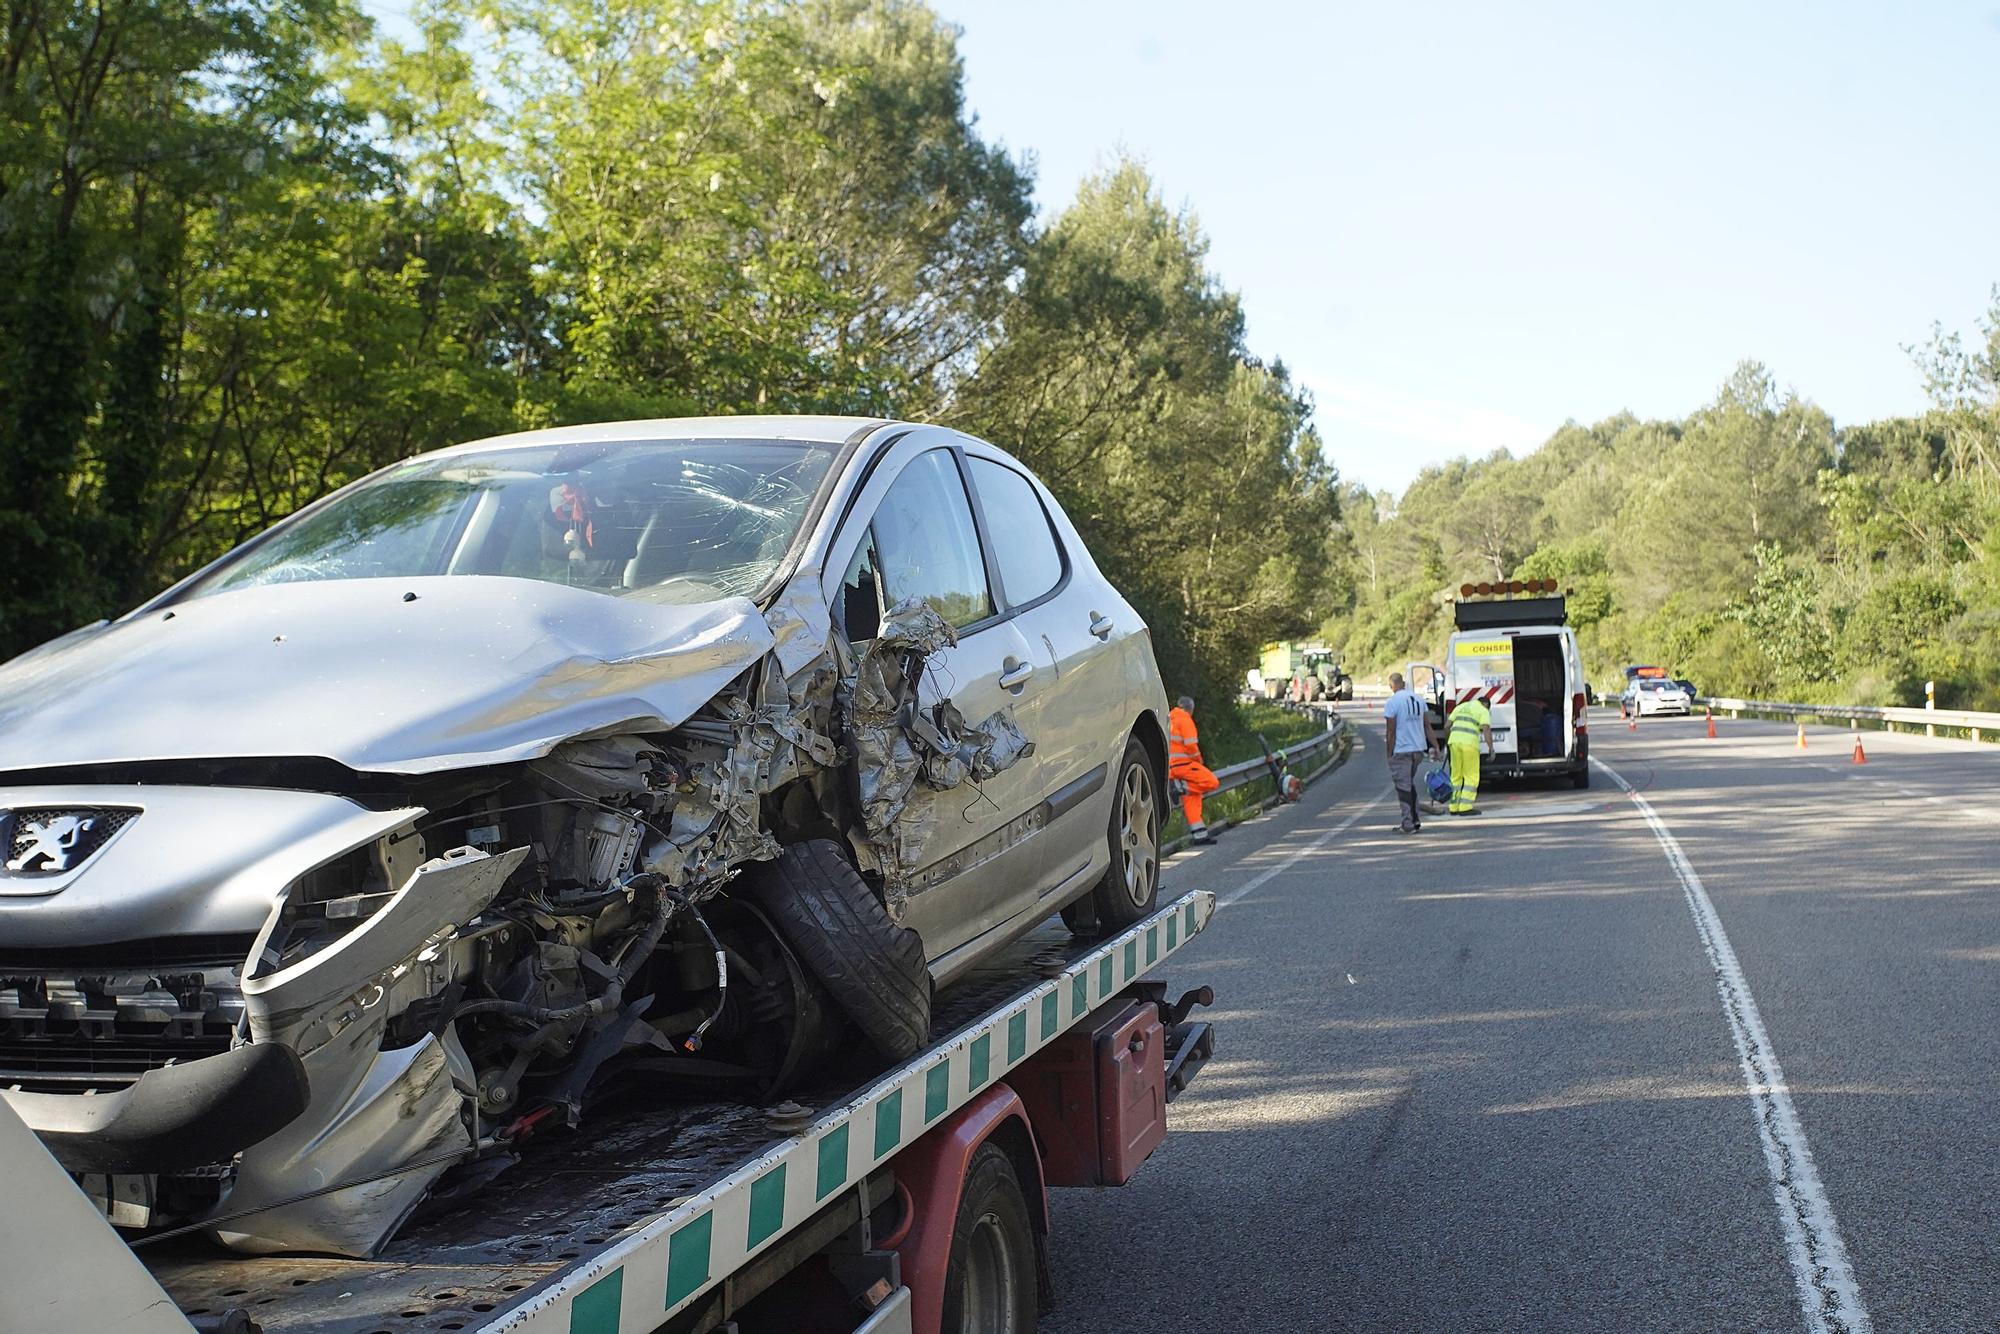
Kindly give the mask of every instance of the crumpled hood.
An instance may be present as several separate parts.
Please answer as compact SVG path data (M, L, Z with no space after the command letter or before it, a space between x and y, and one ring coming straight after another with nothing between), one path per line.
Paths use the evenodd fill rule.
M520 578L459 576L291 583L213 595L80 632L0 667L0 772L129 761L253 757L326 757L360 771L416 774L533 758L569 737L616 728L663 731L682 722L773 647L772 632L754 604L740 597L692 606L662 605Z

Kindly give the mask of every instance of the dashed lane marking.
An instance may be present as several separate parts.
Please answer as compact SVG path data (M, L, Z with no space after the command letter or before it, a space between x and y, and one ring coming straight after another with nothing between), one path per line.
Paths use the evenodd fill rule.
M1333 839L1351 827L1381 802L1383 797L1379 794L1354 810L1344 819L1308 843L1295 850L1277 863L1261 872L1234 890L1217 897L1217 911L1234 903L1288 869L1306 856L1318 851Z
M1611 803L1603 800L1537 803L1524 802L1517 805L1493 803L1488 808L1494 816L1483 823L1490 824L1559 815L1587 813L1601 809Z
M1808 1334L1868 1334L1872 1326L1771 1040L1713 904L1682 848L1648 801L1607 764L1593 758L1593 763L1625 792L1651 828L1681 884L1714 975L1739 1060L1770 1177Z

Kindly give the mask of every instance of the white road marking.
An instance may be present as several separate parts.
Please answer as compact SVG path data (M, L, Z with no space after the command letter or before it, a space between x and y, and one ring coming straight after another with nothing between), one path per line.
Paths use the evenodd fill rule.
M1304 857L1321 849L1329 842L1352 826L1382 801L1382 795L1378 794L1354 810L1342 821L1324 832L1311 842L1297 849L1281 861L1261 872L1238 888L1218 898L1217 909L1229 906L1289 868Z
M1489 812L1497 815L1499 820L1489 819L1487 823L1496 823L1512 818L1527 818L1593 812L1611 803L1603 800L1592 801L1541 803L1530 801L1502 803L1494 803L1488 807Z
M1652 807L1621 775L1601 760L1592 762L1625 792L1651 828L1681 884L1710 963L1740 1063L1770 1177L1808 1334L1864 1334L1873 1329L1776 1054L1740 966L1709 896L1677 840Z

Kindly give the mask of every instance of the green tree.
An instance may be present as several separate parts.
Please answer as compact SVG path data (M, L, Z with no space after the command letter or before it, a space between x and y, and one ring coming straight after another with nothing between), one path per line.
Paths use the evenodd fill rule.
M493 58L504 89L490 129L513 146L509 187L543 215L539 261L573 416L616 410L822 410L880 413L931 403L989 325L1020 261L1029 209L1027 175L1005 153L978 140L965 106L953 32L925 7L900 0L827 0L788 8L735 0L459 0L492 32Z
M1341 578L1327 560L1327 543L1340 511L1335 479L1309 427L1310 407L1281 366L1260 364L1244 350L1240 306L1206 267L1207 243L1193 217L1167 209L1142 168L1124 161L1082 184L1076 201L1036 241L1000 326L946 410L946 419L1018 451L1054 488L1107 572L1147 614L1170 682L1213 701L1225 697L1260 643L1305 632L1340 599Z
M206 445L178 434L173 415L186 386L177 353L199 311L189 297L235 200L296 154L338 154L347 129L339 103L325 96L317 61L359 22L338 0L297 0L247 7L219 0L173 0L121 5L57 5L17 0L8 3L0 67L0 497L0 648L17 649L116 607L151 584L163 534L175 526L174 498Z
M1517 576L1513 567L1528 552L1539 506L1538 492L1520 464L1503 450L1488 459L1488 466L1471 476L1451 502L1447 526L1467 578L1482 580L1507 580Z
M1714 402L1692 415L1675 450L1646 462L1639 489L1620 510L1613 559L1634 593L1636 606L1649 610L1672 588L1683 587L1723 600L1745 591L1759 568L1753 554L1758 545L1774 544L1787 550L1809 550L1816 544L1819 530L1816 478L1832 462L1833 424L1823 411L1793 395L1779 396L1770 375L1759 364L1746 362L1726 381Z
M1833 654L1834 630L1826 604L1810 571L1787 557L1777 543L1760 543L1753 552L1758 570L1748 596L1730 607L1728 615L1752 631L1776 670L1780 690L1807 690L1835 677Z
M1931 341L1922 350L1912 349L1944 430L1945 462L1950 474L1976 486L1983 497L2000 493L2000 283L1991 290L1991 303L1979 329L1979 337L1969 349L1960 334L1935 327Z

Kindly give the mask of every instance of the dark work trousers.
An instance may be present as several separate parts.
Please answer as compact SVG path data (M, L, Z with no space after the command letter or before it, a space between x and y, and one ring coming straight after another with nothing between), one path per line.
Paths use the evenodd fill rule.
M1419 766L1425 758L1423 752L1391 754L1388 761L1391 779L1402 807L1401 828L1412 831L1420 826L1421 820L1416 780Z

